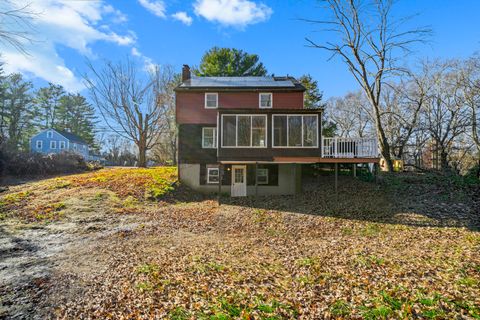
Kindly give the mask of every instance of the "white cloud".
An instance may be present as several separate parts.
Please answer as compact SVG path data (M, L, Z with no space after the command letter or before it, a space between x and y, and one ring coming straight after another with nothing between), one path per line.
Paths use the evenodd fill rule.
M273 12L271 8L261 3L257 3L253 1L245 0L197 0L194 4L195 13L199 16L203 17L209 21L216 22L226 26L242 27L264 21L268 20Z
M149 57L146 56L142 53L135 47L134 46L131 50L131 52L132 56L136 57L142 61L144 66L143 67L144 71L149 72L155 70L156 65L153 60Z
M37 0L20 0L14 2L18 6L28 4L31 11L38 13L32 21L35 43L25 43L25 47L29 55L27 56L4 44L0 44L0 52L2 52L2 59L5 63L4 67L6 72L18 72L23 73L62 85L69 91L78 91L84 88L81 80L66 65L64 60L58 52L59 45L67 47L87 56L94 56L91 47L94 42L103 41L122 46L132 45L136 40L132 31L121 35L113 31L107 26L112 23L109 19L123 20L121 12L100 1Z
M190 26L192 23L193 19L187 13L183 11L179 11L172 15L173 18L180 21L186 25Z
M157 16L162 18L166 18L166 12L165 5L164 1L160 0L138 0L139 3L145 8L153 14Z

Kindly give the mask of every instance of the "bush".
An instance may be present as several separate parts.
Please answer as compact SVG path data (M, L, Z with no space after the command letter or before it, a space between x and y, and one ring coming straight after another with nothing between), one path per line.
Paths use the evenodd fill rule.
M88 169L87 165L82 157L77 154L71 153L62 153L46 155L37 153L17 152L3 152L2 159L0 160L2 163L4 174L17 175L38 175L62 173L68 173L84 171Z

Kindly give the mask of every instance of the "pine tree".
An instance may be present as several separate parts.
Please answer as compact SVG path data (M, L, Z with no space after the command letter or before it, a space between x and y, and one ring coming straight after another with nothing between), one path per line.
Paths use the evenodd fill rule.
M39 125L41 129L45 129L52 128L55 126L57 119L57 115L60 103L61 98L65 95L65 91L62 86L49 83L48 87L41 88L37 93L36 98L36 105L38 109L39 115Z
M97 122L97 118L95 114L95 110L93 106L87 102L86 98L77 93L78 94L66 94L61 97L57 110L56 117L57 119L54 128L60 130L70 132L79 136L88 143L91 147L95 147L95 126Z

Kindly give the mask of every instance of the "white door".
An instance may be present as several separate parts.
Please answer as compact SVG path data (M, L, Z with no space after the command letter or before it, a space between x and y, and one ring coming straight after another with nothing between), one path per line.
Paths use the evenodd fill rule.
M232 197L239 196L246 196L247 194L246 172L246 167L245 165L241 166L236 165L232 166L232 176L231 195Z

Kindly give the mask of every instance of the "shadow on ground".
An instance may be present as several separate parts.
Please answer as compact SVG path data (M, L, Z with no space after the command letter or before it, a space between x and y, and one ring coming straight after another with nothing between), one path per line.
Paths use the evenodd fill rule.
M328 216L340 218L383 223L402 224L411 226L464 227L476 231L480 230L480 185L459 185L434 177L408 173L408 174L385 175L381 177L378 183L362 181L350 176L339 176L338 194L334 194L334 176L323 176L318 179L304 179L303 190L301 194L293 196L270 196L239 198L229 198L223 197L221 201L226 204L239 205L259 209L292 212L311 215Z

